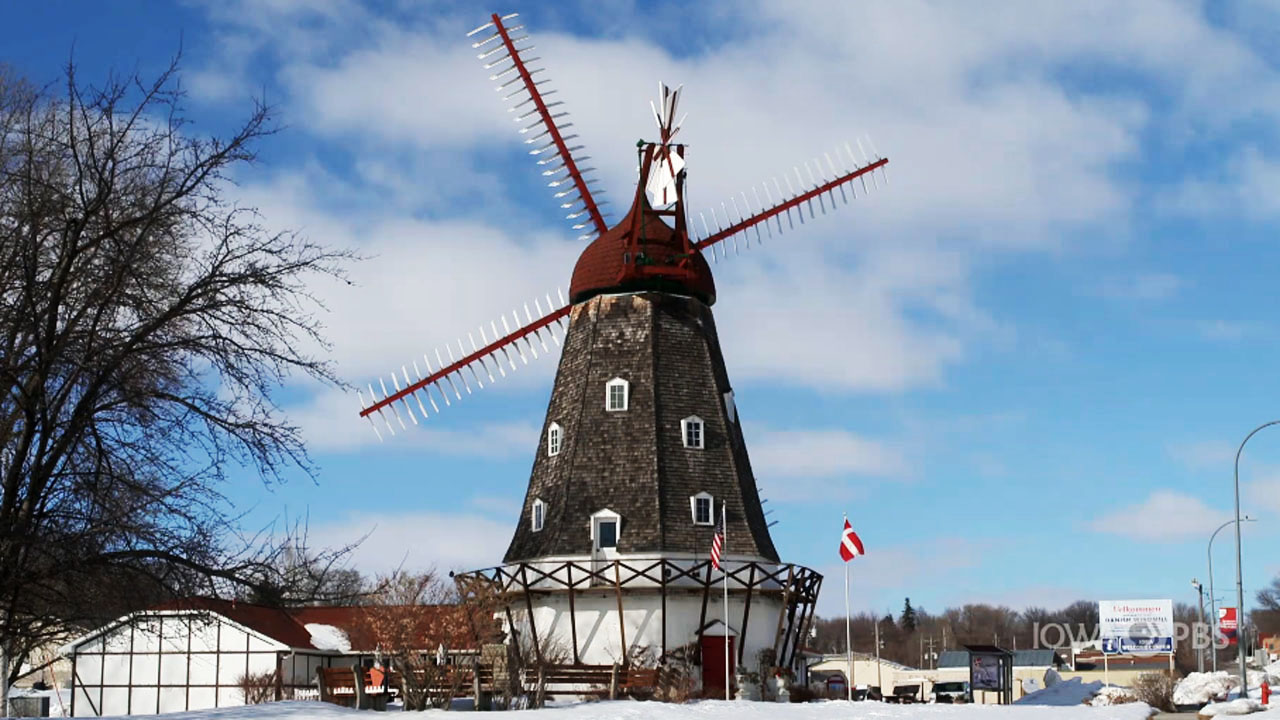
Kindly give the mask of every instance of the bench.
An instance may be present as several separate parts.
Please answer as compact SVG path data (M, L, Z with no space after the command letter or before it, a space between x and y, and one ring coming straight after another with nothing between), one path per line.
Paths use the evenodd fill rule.
M921 686L917 684L914 685L901 685L893 687L893 693L884 699L888 702L906 704L918 702Z
M320 701L361 709L385 710L389 694L388 677L380 670L365 670L357 666L343 668L317 668L316 683Z
M656 668L637 668L618 665L547 665L539 668L526 670L523 680L525 688L542 689L543 694L549 696L580 695L591 695L615 699L620 695L633 695L657 689L660 671Z

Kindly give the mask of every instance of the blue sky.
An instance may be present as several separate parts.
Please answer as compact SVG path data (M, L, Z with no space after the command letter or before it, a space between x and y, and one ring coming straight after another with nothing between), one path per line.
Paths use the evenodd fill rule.
M714 310L759 481L775 512L774 539L784 557L830 573L822 611L839 613L837 544L841 512L849 513L869 552L852 568L858 608L900 609L904 595L928 610L970 601L1059 606L1079 598L1191 597L1190 578L1204 578L1207 536L1230 515L1233 449L1253 426L1279 416L1274 228L1280 215L1280 77L1274 45L1280 17L1264 3L805 4L710 3L688 10L673 5L528 3L518 9L610 195L625 199L634 187L633 141L652 132L648 104L659 82L684 83L691 208L705 207L864 133L891 159L888 188L714 268L720 295ZM463 34L486 20L489 9L467 4L263 2L9 3L0 8L0 22L12 29L0 58L39 83L55 82L72 51L87 82L113 69L154 74L182 44L182 78L197 131L225 132L258 96L275 105L282 128L229 192L272 224L368 255L352 272L356 286L318 285L339 372L355 384L368 381L541 293L565 286L580 245L561 219ZM398 565L474 568L499 562L523 495L556 360L545 358L415 430L381 444L357 418L355 397L298 383L279 397L308 438L320 475L265 489L255 477L239 477L228 493L250 528L281 518L308 518L313 541L343 543L371 532L355 558L366 571ZM1251 440L1242 471L1244 510L1260 519L1245 532L1245 585L1249 595L1280 570L1280 429ZM1214 549L1219 595L1233 590L1232 554L1226 531Z

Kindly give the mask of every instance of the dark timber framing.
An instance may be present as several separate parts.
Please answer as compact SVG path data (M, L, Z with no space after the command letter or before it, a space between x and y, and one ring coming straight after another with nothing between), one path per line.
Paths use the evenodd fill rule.
M486 591L503 601L509 626L515 629L509 609L511 601L521 596L529 614L529 630L541 663L533 611L533 596L566 593L570 603L570 631L574 641L574 663L580 664L573 599L576 592L606 583L615 585L618 593L618 612L621 620L623 590L653 590L660 595L663 609L662 630L662 654L667 655L665 611L669 588L702 593L703 607L698 630L699 643L706 624L706 600L710 590L722 582L719 576L712 580L710 560L696 561L663 558L643 558L608 562L572 560L516 563L454 575L454 581L465 598ZM795 565L753 561L739 562L726 560L722 564L728 575L731 594L743 596L745 604L740 634L745 638L752 597L779 597L782 601L781 615L786 615L785 629L780 615L774 648L779 664L788 668L792 665L807 625L811 621L823 577L809 568ZM739 663L745 642L739 641ZM795 622L798 611L800 622Z

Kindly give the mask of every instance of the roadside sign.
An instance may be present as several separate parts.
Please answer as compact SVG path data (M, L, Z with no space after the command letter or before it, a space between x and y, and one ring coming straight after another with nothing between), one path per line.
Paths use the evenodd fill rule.
M1173 601L1165 600L1104 600L1099 603L1099 627L1104 654L1139 654L1172 653L1174 649Z
M1233 645L1237 644L1238 640L1238 627L1237 610L1233 607L1220 607L1218 610L1218 625L1220 634L1225 637L1228 644Z

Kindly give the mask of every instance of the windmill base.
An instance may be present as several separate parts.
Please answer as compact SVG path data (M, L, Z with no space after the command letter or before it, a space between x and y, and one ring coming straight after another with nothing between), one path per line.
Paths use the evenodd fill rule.
M691 670L694 682L705 688L724 686L724 644L730 645L729 671L770 672L774 666L797 670L800 644L811 622L822 576L802 566L754 561L726 561L727 574L711 568L709 562L663 558L632 558L609 561L573 560L532 561L454 575L464 597L488 597L494 604L495 613L527 662L548 665L600 665L665 666L681 662ZM760 668L762 651L772 650L771 667ZM728 589L727 628L725 602L726 574Z

